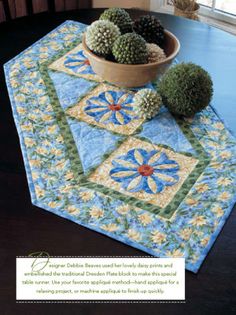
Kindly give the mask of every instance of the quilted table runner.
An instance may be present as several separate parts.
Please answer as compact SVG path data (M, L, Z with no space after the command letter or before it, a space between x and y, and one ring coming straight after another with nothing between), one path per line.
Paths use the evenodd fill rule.
M71 21L67 21L16 57L5 64L5 74L14 117L19 135L32 201L35 205L157 257L186 257L186 269L197 272L231 211L236 199L235 182L236 142L211 106L192 119L184 120L175 119L164 107L154 119L146 121L136 115L133 109L134 89L121 89L102 81L92 70L81 46L81 39L87 25ZM155 84L148 87L156 88Z

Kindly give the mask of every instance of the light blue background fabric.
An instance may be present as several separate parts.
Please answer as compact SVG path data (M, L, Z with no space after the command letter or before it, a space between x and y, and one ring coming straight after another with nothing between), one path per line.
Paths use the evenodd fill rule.
M163 106L161 110L155 118L151 120L144 123L142 132L139 135L146 138L156 144L161 144L169 146L176 151L181 152L188 152L194 154L194 150L191 145L182 132L172 115L171 115Z
M95 82L91 82L86 80L82 78L76 78L78 77L68 75L64 73L60 72L49 71L49 74L53 82L61 105L64 110L70 106L71 105L75 104L81 96L85 94L88 90L96 84Z
M122 137L113 134L108 131L102 129L98 129L91 126L84 122L78 122L72 119L68 118L68 123L70 126L76 146L78 150L80 158L84 171L87 172L91 168L100 164L101 164L103 155L111 151L115 150L116 146L116 142Z

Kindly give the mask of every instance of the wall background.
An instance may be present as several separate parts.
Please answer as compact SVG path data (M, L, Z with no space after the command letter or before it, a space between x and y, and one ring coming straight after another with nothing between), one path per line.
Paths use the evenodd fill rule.
M112 7L133 8L137 8L147 10L149 10L151 0L93 0L92 3L93 7L96 8L101 7L99 8Z
M56 11L61 11L77 9L84 8L90 8L92 5L92 0L53 0L55 1L55 5ZM27 11L26 0L8 0L8 1L10 8L12 18L20 17L23 16L27 15ZM33 5L34 13L39 13L48 10L47 1L48 0L32 0ZM3 8L3 1L0 1L0 22L5 21L5 16Z
M54 0L55 2L56 11L61 11L92 7L97 8L115 7L132 8L137 8L147 10L149 10L152 3L156 3L161 0ZM26 0L8 0L10 8L12 18L20 17L27 15ZM39 13L47 10L48 8L47 4L47 0L33 0L33 5L34 13ZM3 1L0 1L0 22L5 21L5 16L3 8Z

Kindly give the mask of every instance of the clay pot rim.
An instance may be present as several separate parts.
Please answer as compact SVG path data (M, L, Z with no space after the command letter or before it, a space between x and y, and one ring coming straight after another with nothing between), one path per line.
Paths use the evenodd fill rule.
M82 41L83 48L87 54L98 62L102 62L105 65L112 65L113 67L126 68L147 68L151 67L168 63L174 59L177 55L179 53L180 47L180 43L178 39L174 34L169 31L165 30L164 32L166 36L168 36L174 39L176 45L175 50L172 54L171 54L165 59L163 61L150 63L142 64L122 64L115 62L109 61L103 58L98 56L91 51L87 46L85 41L86 35L86 33L84 33Z

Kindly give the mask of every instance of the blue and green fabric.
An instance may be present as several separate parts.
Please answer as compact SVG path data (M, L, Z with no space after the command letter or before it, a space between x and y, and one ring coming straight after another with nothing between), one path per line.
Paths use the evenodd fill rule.
M180 120L175 118L163 107L158 115L150 121L145 121L136 115L134 109L134 98L135 90L120 89L105 82L94 73L83 51L81 44L82 34L87 26L70 20L66 22L7 63L4 68L14 117L20 140L32 201L35 205L157 257L186 257L186 269L197 272L221 230L232 209L236 199L236 141L218 116L213 107L209 106L192 119ZM148 88L155 88L149 83Z

